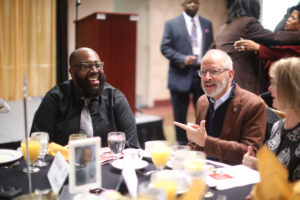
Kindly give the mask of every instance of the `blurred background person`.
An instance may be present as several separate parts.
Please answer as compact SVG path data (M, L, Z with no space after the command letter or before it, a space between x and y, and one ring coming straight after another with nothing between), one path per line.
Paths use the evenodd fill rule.
M281 110L285 113L285 118L275 123L273 126L270 139L265 144L274 152L281 163L288 168L289 176L289 180L294 181L300 179L300 58L292 57L293 58L281 59L273 64L270 70L270 75L272 79L269 89L272 94L274 106ZM254 169L257 167L257 160L254 155L252 147L248 146L248 153L244 155L243 164Z
M182 0L181 5L184 11L181 15L166 22L165 25L161 45L161 53L170 61L169 65L168 80L168 89L170 90L174 117L175 121L186 123L188 106L190 101L190 95L193 96L194 107L197 100L203 93L201 86L200 79L196 71L200 69L201 59L213 41L213 34L212 25L210 21L198 15L197 14L200 2L199 0ZM181 129L175 126L176 134L176 139L179 144L187 144L187 138L185 132Z
M212 48L215 48L223 50L231 56L235 72L234 80L243 88L256 94L260 94L267 90L266 78L264 72L264 68L257 58L254 52L241 52L236 50L233 45L235 41L239 40L240 38L249 39L265 45L269 45L300 44L300 33L296 32L289 32L281 31L274 33L264 28L258 20L260 15L260 5L259 0L236 0L230 7L229 13L226 24L222 25L218 31Z
M300 6L300 1L298 4L289 8L288 8L286 13L282 19L277 25L274 30L274 32L279 31L283 31L285 26L285 24L290 15L292 10L293 10L294 7Z
M234 47L239 51L252 51L256 52L258 58L260 59L264 59L267 61L265 67L266 75L268 75L269 68L273 62L285 57L296 57L300 56L300 45L288 46L274 46L268 47L264 45L257 43L252 40L250 40L240 39L234 43ZM290 8L291 10L290 14L286 21L284 25L284 31L299 31L300 29L300 4L297 4L299 5Z

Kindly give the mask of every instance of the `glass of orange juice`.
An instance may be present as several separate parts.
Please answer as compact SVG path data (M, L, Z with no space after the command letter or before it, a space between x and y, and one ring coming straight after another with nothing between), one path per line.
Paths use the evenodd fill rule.
M205 168L206 160L206 155L204 152L198 151L190 151L186 154L186 158L184 159L183 168L184 166L184 171L189 175L193 182L193 184L197 184L199 189L198 191L200 195L201 199L202 199L205 194L206 190L206 185L205 181L206 177L206 172Z
M158 141L153 141L153 143L151 145L150 149L152 160L157 169L163 169L170 158L171 156L171 152L172 152L170 143L167 141L160 140Z
M175 171L171 170L158 170L151 174L150 183L150 187L157 189L159 189L165 191L166 195L168 200L175 200L176 198L178 186L178 182L180 181L177 176Z
M40 140L38 140L34 138L29 137L28 140L28 152L29 156L30 166L27 167L29 168L25 168L22 170L26 173L34 173L39 171L40 169L36 167L33 166L33 164L37 159L40 153L40 149L41 145L39 141ZM24 137L21 142L21 148L22 154L25 160L27 161L28 157L27 159L26 146L26 141Z

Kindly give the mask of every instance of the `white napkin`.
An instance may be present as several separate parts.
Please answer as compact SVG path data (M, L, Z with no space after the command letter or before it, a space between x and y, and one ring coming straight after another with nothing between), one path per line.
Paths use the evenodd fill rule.
M10 111L11 110L7 103L2 99L0 99L0 113L6 113Z
M123 170L122 169L122 174L124 178L127 188L129 192L129 193L133 199L136 199L137 197L137 193L138 181L136 173L134 168L128 164L125 164Z

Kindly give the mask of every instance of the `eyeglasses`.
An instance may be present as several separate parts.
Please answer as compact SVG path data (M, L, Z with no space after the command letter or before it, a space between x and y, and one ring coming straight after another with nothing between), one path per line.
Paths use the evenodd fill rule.
M80 67L81 69L81 70L85 71L92 70L95 65L96 70L97 69L98 70L103 70L104 68L104 64L103 62L95 61L97 62L84 63L78 64L74 64L75 67Z
M206 76L207 72L208 74L208 71L211 76L215 76L219 75L224 72L230 70L228 69L224 69L214 68L216 69L204 70L199 70L197 71L199 76L202 77Z

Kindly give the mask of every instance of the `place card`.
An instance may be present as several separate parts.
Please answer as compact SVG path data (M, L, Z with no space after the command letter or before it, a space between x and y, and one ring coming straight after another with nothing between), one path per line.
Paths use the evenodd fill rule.
M54 159L47 175L49 182L54 193L58 194L64 183L69 173L70 169L69 165L60 152L58 150L58 152Z

